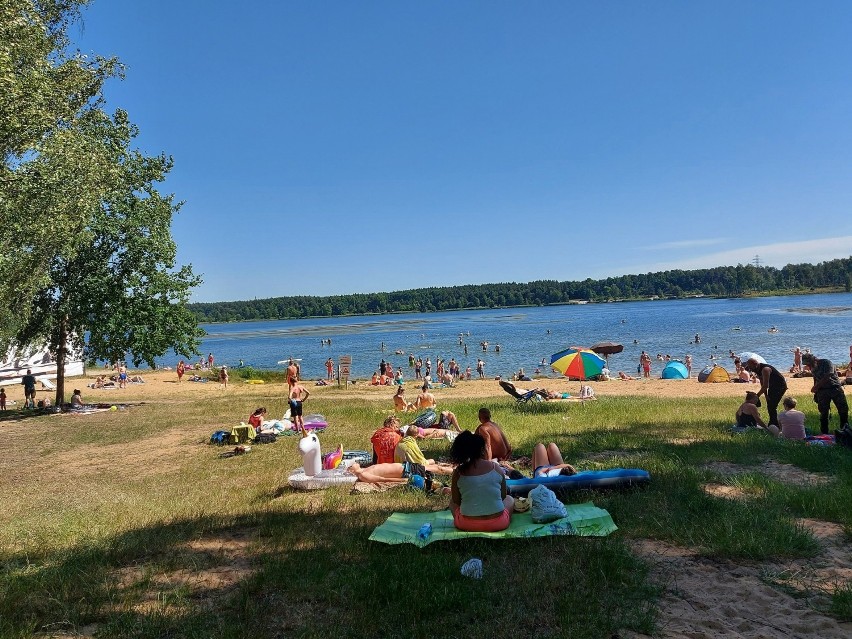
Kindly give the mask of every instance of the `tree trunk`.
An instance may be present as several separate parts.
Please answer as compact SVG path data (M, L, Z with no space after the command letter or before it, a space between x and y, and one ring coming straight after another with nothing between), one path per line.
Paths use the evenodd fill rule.
M68 339L66 318L63 318L58 328L58 342L56 346L56 363L57 369L56 386L55 405L58 409L64 402L64 375L65 363L67 359L67 345Z

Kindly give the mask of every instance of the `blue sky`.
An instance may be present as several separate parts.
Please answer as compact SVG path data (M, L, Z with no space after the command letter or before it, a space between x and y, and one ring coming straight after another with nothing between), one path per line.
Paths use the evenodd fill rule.
M173 154L176 166L162 189L187 202L172 227L181 259L205 277L193 300L214 301L303 294L320 295L540 279L574 280L670 269L749 263L757 254L766 265L822 261L852 254L852 2L670 2L260 1L238 4L213 0L96 0L71 34L83 52L118 56L127 66L127 79L107 85L108 105L126 109L142 131L137 143L145 152Z

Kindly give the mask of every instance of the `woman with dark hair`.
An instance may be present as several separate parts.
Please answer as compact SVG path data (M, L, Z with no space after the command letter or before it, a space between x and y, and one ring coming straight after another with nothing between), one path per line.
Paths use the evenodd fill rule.
M760 362L754 358L750 358L745 364L745 368L749 371L755 373L761 386L757 394L758 399L762 393L766 398L768 414L768 424L778 426L777 408L785 394L787 390L787 384L785 379L781 373L775 368L765 363Z
M503 530L510 526L514 503L513 497L508 496L505 475L498 464L486 458L486 447L484 437L468 431L462 431L451 445L450 455L452 462L458 465L452 476L450 509L453 515L454 525L459 530L475 532L494 532Z
M747 391L745 396L745 400L736 411L736 426L741 428L750 427L764 427L765 425L761 418L757 408L760 404L758 393Z
M263 422L267 413L267 409L264 407L258 407L252 414L248 419L248 423L256 429L259 429Z

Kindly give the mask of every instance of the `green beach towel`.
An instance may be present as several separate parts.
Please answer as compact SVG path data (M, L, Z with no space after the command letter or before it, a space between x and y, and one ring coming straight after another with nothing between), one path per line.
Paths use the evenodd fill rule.
M422 548L430 543L437 541L477 537L501 539L526 538L560 535L589 536L606 536L618 529L607 511L589 503L566 505L567 517L543 524L533 523L530 512L514 513L509 528L499 532L468 532L457 530L453 524L452 514L449 510L421 513L394 513L382 524L375 529L368 539L388 544L410 543ZM418 539L417 532L424 523L432 523L433 533L425 540Z

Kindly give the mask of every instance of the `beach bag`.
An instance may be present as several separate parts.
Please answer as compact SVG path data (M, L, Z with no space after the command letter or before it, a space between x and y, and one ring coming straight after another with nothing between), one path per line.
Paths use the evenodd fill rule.
M254 440L254 444L268 444L273 443L277 441L277 436L272 433L261 433L256 436Z
M567 511L564 505L558 499L555 493L544 485L540 484L529 492L528 498L531 503L530 509L532 521L536 523L547 523L567 516Z
M221 446L229 443L230 433L224 430L220 430L213 433L210 438L210 444L218 445Z

